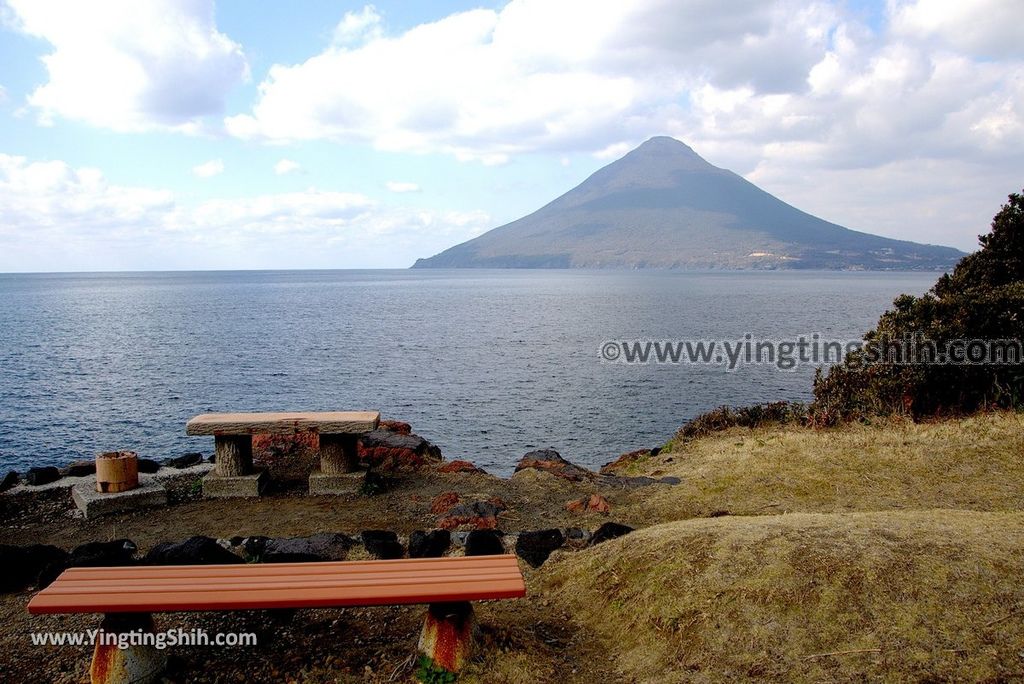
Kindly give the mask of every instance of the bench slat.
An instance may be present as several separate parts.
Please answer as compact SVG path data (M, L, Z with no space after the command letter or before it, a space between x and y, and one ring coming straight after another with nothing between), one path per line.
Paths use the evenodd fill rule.
M384 560L340 561L314 562L215 565L153 566L79 567L67 569L61 576L61 581L112 578L118 579L167 577L233 577L242 571L247 576L265 576L282 575L291 577L299 575L312 575L342 571L346 573L370 572L374 574L415 572L435 570L439 568L450 568L453 561L458 561L460 569L484 570L490 568L508 568L508 555L482 556Z
M168 580L157 582L142 580L116 581L97 581L74 583L63 583L49 592L54 595L93 594L98 592L125 593L141 593L157 591L189 591L193 592L254 590L287 588L296 584L294 580L281 577L248 580L244 578L235 579L219 578L213 580L191 581L184 579L177 580L173 583ZM304 588L395 586L397 580L393 578L376 578L363 575L355 578L343 577L303 578L300 585ZM425 584L462 582L514 580L517 576L509 571L474 574L456 574L427 577L412 575L399 579L407 583Z
M78 568L69 570L30 600L29 613L122 612L156 612L387 605L515 598L525 596L525 584L515 556L462 557L422 560L211 566L162 566L126 568ZM318 567L319 572L287 576L278 572L282 565L301 570ZM213 569L214 576L198 577L174 572ZM376 564L389 569L375 575L366 570ZM125 570L135 571L131 578L120 576ZM412 566L403 571L397 570L404 565Z
M218 413L204 414L193 417L186 424L186 435L237 435L260 434L292 434L310 432L324 434L365 433L377 428L380 416L377 411L351 411L347 412L274 412Z

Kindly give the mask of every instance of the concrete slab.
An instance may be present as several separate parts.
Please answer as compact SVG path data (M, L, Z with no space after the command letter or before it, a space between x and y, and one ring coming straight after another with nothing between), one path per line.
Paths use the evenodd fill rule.
M203 496L211 498L253 498L261 495L269 480L269 475L264 469L250 475L234 476L218 476L215 471L209 472L203 479Z
M165 486L154 479L140 480L140 486L136 489L115 493L101 493L96 491L95 478L74 484L72 488L72 497L76 506L82 511L87 519L109 514L120 513L167 505L168 498Z
M317 469L309 476L309 494L314 495L340 495L358 493L364 480L365 472L357 471L341 474L326 474Z
M88 481L95 487L95 475L85 476L66 476L54 482L38 486L30 486L22 483L5 492L0 493L0 496L24 494L62 488L67 489ZM214 464L205 462L188 468L178 469L166 467L162 467L154 474L140 474L140 484L148 478L154 478L158 480L164 480L187 475L202 475L214 468Z

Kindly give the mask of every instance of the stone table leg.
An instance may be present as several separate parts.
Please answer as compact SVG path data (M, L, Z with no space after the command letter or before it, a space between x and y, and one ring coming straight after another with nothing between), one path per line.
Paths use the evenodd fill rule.
M309 484L311 494L346 494L358 491L364 475L358 471L358 434L323 434L319 436L320 450L320 467L310 475Z
M260 495L268 479L265 471L256 471L253 467L251 435L215 435L215 468L204 478L203 485L204 495L208 497L256 497Z
M229 435L225 436L217 435L215 439L215 472L222 477L228 477L249 475L253 472L252 449L252 437L248 435Z

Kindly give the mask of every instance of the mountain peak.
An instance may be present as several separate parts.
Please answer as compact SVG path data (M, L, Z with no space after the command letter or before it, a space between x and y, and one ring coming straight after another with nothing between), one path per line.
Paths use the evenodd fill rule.
M890 239L851 230L810 215L770 195L734 173L710 164L686 144L668 136L654 136L621 158L596 171L582 183L531 214L414 264L418 267L492 267L705 268L914 269L948 269L963 255L958 250Z
M684 143L676 139L669 136L660 135L651 137L633 151L639 151L665 153L686 153L697 156L693 149Z

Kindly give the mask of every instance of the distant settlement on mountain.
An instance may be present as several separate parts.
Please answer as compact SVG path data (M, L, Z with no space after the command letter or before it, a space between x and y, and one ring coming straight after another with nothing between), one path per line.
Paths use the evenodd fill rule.
M576 187L535 212L414 264L413 268L640 268L906 270L948 270L965 254L957 249L892 239L847 229L806 213L782 201L730 171L713 166L680 141L667 137L654 137L615 162L600 169Z

